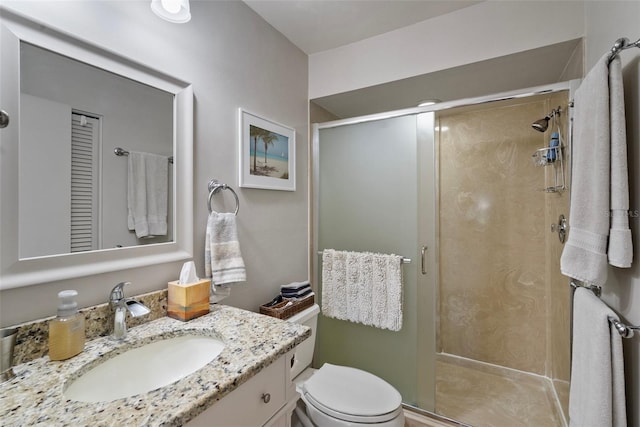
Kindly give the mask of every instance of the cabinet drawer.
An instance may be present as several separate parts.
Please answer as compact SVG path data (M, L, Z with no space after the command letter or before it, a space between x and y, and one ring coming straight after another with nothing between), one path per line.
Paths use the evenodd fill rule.
M285 356L280 358L199 415L186 425L190 427L211 426L229 427L234 426L261 426L275 414L285 403L285 380L286 376L285 365Z

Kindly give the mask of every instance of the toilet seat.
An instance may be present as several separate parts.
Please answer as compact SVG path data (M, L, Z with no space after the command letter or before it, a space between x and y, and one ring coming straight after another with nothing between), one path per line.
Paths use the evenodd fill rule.
M354 368L329 364L324 364L312 377L303 384L303 395L305 400L321 412L331 417L344 421L365 424L383 423L392 420L402 413L400 393L392 386L380 378L370 373Z

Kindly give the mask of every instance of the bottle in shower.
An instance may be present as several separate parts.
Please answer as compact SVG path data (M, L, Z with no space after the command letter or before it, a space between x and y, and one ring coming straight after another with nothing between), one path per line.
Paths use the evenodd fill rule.
M559 148L559 134L558 132L554 132L551 134L551 138L549 144L548 157L547 155L548 162L555 162L557 158L557 151Z
M78 313L77 304L75 299L78 294L76 290L66 290L58 293L59 305L56 318L51 321L49 325L49 356L50 360L64 360L72 357L78 354L83 350L85 342L85 320L83 315Z

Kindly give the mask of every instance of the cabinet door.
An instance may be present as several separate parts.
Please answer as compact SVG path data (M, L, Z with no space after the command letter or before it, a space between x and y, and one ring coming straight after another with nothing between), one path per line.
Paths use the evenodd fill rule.
M285 357L281 357L243 384L199 415L187 424L188 427L205 427L262 426L285 405L285 382L286 374L285 367L286 361Z

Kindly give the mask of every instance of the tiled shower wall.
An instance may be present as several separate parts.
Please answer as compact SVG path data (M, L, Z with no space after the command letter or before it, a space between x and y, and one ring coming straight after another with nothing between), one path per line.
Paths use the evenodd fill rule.
M439 116L440 242L439 333L438 338L438 351L567 381L569 368L568 295L567 281L559 274L559 258L562 248L556 233L551 233L551 223L556 222L560 211L567 215L568 191L561 194L540 191L550 184L544 181L550 167L535 167L530 157L539 148L546 146L551 130L543 134L532 129L530 123L543 117L560 104L566 109L566 93L490 104L486 106L454 110Z

